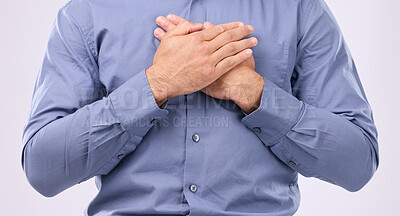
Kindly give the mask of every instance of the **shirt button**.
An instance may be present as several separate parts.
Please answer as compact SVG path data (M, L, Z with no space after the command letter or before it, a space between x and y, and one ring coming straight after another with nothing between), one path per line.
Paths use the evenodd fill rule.
M288 161L289 165L294 166L297 164L293 161L289 161L289 163Z
M258 127L254 127L253 130L255 133L260 133L261 131L262 130Z
M119 159L123 159L124 158L124 154L119 154L118 157Z
M200 138L200 137L196 132L194 135L193 133L192 140L195 142L199 142Z
M197 186L193 184L194 185L190 185L190 191L194 193L197 191Z

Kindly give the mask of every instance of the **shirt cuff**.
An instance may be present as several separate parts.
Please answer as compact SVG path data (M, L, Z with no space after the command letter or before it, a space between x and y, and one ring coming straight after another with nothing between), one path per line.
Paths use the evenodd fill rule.
M265 145L270 146L276 144L296 123L302 114L304 104L296 98L273 83L269 80L265 78L264 88L261 99L260 106L254 111L243 118L242 123L255 132L255 133Z
M157 104L148 82L145 70L142 70L123 84L109 95L112 105L116 115L124 129L134 135L142 137L146 134L157 121L166 116L170 112L166 109L160 108ZM166 103L162 107L166 107Z

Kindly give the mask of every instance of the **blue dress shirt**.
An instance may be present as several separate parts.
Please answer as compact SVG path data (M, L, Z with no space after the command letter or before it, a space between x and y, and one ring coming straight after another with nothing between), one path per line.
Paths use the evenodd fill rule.
M35 86L29 118L23 133L23 168L31 185L44 196L51 197L72 186L95 176L99 192L85 211L87 215L247 215L292 215L298 210L300 197L297 181L298 173L308 177L315 177L352 191L358 191L370 180L378 166L378 153L377 134L371 110L361 84L353 60L336 21L323 0L112 0L72 0L60 9L51 31L45 55ZM154 55L160 42L153 36L156 16L173 13L193 22L211 21L215 25L239 20L254 26L259 45L253 49L257 72L265 78L261 104L255 111L246 116L233 101L216 99L199 92L172 98L160 109L156 104L144 70L151 66Z

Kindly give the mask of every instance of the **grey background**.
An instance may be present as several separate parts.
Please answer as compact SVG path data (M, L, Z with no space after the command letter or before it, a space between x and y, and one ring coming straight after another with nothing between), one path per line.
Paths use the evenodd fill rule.
M367 186L358 193L350 193L340 188L318 180L300 177L300 186L302 194L301 207L296 215L323 215L327 216L346 215L394 215L398 210L400 205L398 197L400 193L398 182L400 177L399 158L400 145L397 138L400 134L398 130L399 114L398 87L400 80L399 70L400 54L400 3L396 0L326 0L340 24L346 40L353 54L364 87L373 110L379 133L380 155L380 166L377 173ZM41 196L30 187L21 168L20 157L22 147L21 138L22 128L26 120L35 79L43 57L51 25L59 8L64 4L67 0L44 0L40 1L2 0L0 10L0 80L1 100L0 113L0 169L1 173L0 184L0 204L2 215L20 215L61 216L82 215L86 206L96 194L96 190L93 179L74 187L53 198L45 198Z

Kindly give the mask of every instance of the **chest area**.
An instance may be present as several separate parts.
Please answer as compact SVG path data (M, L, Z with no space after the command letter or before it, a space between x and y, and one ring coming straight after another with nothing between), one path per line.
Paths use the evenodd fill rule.
M98 54L99 75L100 80L109 92L117 88L137 73L151 66L154 55L160 43L158 39L153 36L153 31L158 27L155 22L156 18L161 15L175 14L193 22L203 22L208 21L214 24L219 24L237 21L241 21L254 27L255 31L251 36L257 37L259 44L252 49L256 65L256 71L263 76L286 90L290 91L290 77L294 66L296 37L296 19L294 15L286 15L293 10L289 7L282 9L275 1L213 0L176 0L172 1L166 0L149 0L147 1L116 1L111 4L107 0L95 6L95 38Z

